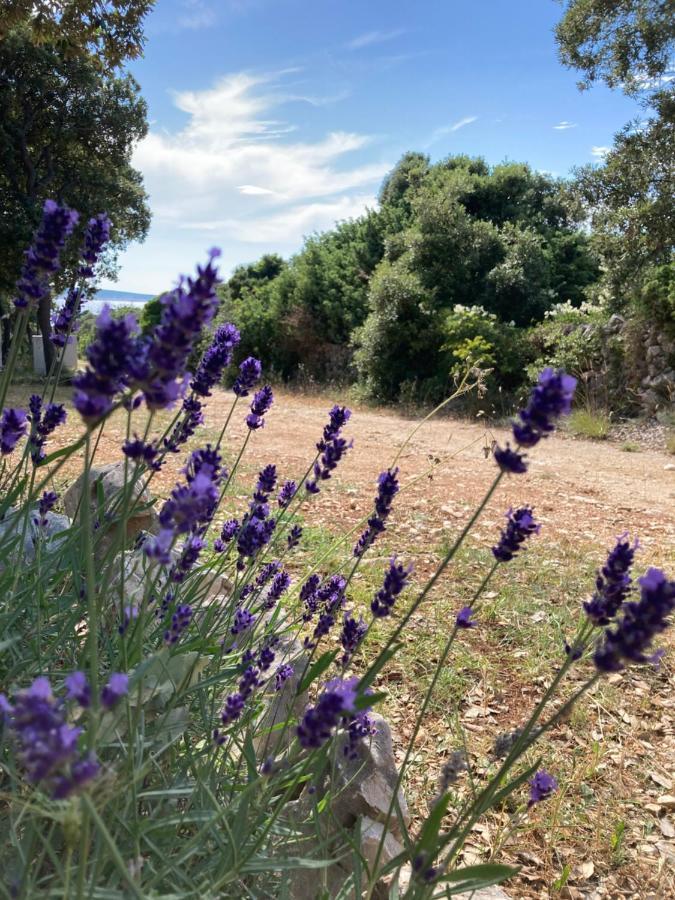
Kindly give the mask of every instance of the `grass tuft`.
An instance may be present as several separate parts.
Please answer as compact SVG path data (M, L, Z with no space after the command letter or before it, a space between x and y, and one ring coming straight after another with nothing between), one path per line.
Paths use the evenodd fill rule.
M571 414L568 421L568 426L571 433L579 437L583 437L594 440L606 440L609 435L611 427L611 420L609 414L603 411L592 411L588 409L576 409Z

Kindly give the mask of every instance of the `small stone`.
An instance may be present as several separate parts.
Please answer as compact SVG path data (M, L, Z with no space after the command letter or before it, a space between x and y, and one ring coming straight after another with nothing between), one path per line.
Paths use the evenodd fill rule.
M121 462L90 468L90 508L93 521L95 535L101 535L103 539L97 539L96 555L100 558L105 556L117 537L117 527L114 520L118 518L120 511L118 507L120 494L125 485L125 462ZM140 480L135 484L128 505L132 508L126 520L126 546L132 545L137 534L142 531L157 533L159 529L159 519L151 505L153 499ZM63 502L66 513L74 520L80 512L84 479L83 474L69 487L63 497ZM99 488L102 492L103 510L99 509L98 499ZM112 522L97 521L100 517L105 520L106 512L111 518ZM129 473L133 469L128 467Z

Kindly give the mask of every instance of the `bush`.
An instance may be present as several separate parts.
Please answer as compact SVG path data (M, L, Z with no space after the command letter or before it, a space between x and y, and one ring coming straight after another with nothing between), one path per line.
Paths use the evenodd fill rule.
M377 850L367 855L352 817L339 814L339 801L361 774L373 740L386 748L387 725L373 718L386 665L400 650L403 631L415 620L507 472L517 477L528 465L517 449L495 448L493 481L467 524L443 553L431 578L414 585L407 562L393 558L384 566L365 621L350 608L350 585L385 529L399 493L399 451L377 480L375 501L358 540L349 534L328 572L318 557L295 583L295 551L303 539L300 511L305 503L322 500L344 456L351 452L348 409L333 406L308 468L292 482L271 463L261 471L246 498L235 485L250 436L261 429L274 398L255 360L241 366L218 439L191 452L155 521L147 493L171 453L182 453L201 422L202 404L230 362L238 337L232 328L219 331L191 378L186 370L189 353L215 312L217 273L212 258L193 283L174 292L149 343L128 320L105 320L98 326L85 371L76 377L71 416L83 423L72 442L49 454L45 445L65 420L66 409L31 398L29 412L4 407L15 357L1 374L0 441L6 471L0 498L0 631L3 635L0 762L3 774L0 866L11 894L71 897L296 896L299 877L315 891L331 886L372 896L408 866L408 899L474 892L517 871L494 862L465 866L458 862L465 841L481 818L508 802L519 816L551 795L558 784L527 751L570 713L573 704L606 671L616 671L628 661L648 661L650 639L663 628L675 598L675 584L653 569L644 581L641 600L607 632L601 624L618 615L635 549L621 538L543 696L518 731L499 737L492 757L473 771L464 746L453 751L421 826L403 811L398 794L439 679L468 628L480 627L484 590L538 529L529 507L512 511L473 599L450 623L396 775L391 748L386 753L391 777ZM511 436L533 447L570 407L573 386L563 373L546 373ZM96 468L104 431L114 414L127 420L124 461L114 468ZM73 521L54 514L56 479L67 460L82 472L62 501ZM187 377L191 387L165 429L160 413L173 405ZM246 437L232 446L229 424L237 420ZM236 520L220 511L225 497L239 506ZM30 313L18 312L18 340Z

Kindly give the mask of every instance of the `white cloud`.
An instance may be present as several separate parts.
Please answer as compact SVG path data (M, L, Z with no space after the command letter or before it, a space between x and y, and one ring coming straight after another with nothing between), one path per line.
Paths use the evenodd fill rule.
M184 115L184 123L172 131L155 124L134 152L133 164L142 171L153 215L150 234L143 248L130 250L123 258L123 288L153 290L171 282L176 271L189 271L194 260L200 259L205 247L222 244L227 265L254 258L266 249L290 254L299 248L304 234L331 227L336 220L356 216L374 204L377 186L392 164L373 160L371 136L349 131L333 131L310 138L302 136L290 118L291 103L301 99L283 91L287 71L270 75L256 75L244 72L229 74L204 90L177 91L173 95L175 105ZM164 269L163 281L157 285L158 273ZM144 270L140 259L145 259L150 269Z
M562 131L578 127L577 124L563 120L556 125L553 126L554 129Z
M475 116L467 116L449 125L443 126L438 128L433 131L425 146L429 147L441 138L449 134L457 131L477 121L479 117Z
M390 41L404 34L405 30L401 28L388 31L373 30L357 36L346 45L348 49L357 50L370 46Z
M606 146L593 146L591 149L591 155L598 159L604 159L607 155L610 152L611 148Z
M178 16L176 23L179 29L196 30L212 26L217 21L217 13L215 9L211 7L202 0L182 0L180 5L186 11Z

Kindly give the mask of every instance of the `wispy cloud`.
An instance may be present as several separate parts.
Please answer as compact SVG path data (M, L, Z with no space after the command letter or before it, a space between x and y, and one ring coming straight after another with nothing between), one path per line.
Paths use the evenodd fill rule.
M391 30L387 31L375 30L361 34L357 36L347 43L347 48L351 50L358 50L370 46L387 42L395 39L401 36L405 33L405 29L401 28Z
M577 127L577 123L573 123L564 120L553 126L555 130L563 131Z
M591 155L597 159L601 160L605 158L609 152L610 152L611 148L607 146L593 146L591 149Z
M216 9L210 6L203 0L181 0L180 5L185 11L177 17L176 24L179 29L196 30L209 27L215 24L217 20L217 13Z
M388 169L389 163L349 162L349 155L366 148L372 139L367 135L344 131L329 132L312 141L289 137L297 126L274 115L287 100L282 88L280 74L258 75L242 72L226 76L206 90L175 92L174 103L188 117L185 125L175 133L153 128L136 149L133 162L143 172L156 224L207 232L222 230L222 237L250 242L265 242L272 234L288 243L299 242L306 228L330 227L336 218L360 213L372 199L376 186Z
M440 127L434 130L425 144L425 147L429 147L437 141L448 134L453 133L477 121L478 121L478 116L466 116L448 125Z

